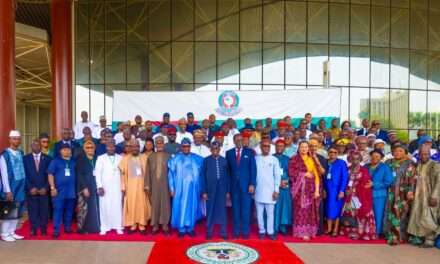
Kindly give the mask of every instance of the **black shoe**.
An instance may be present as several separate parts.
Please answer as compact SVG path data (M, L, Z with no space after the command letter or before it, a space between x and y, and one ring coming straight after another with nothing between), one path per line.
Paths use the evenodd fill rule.
M190 231L189 234L190 237L195 237L196 235L195 231L193 230L194 231Z
M54 239L58 239L60 235L59 233L54 232L52 236Z
M73 233L72 230L68 229L69 230L65 230L64 233L67 234L72 234Z
M276 240L276 235L274 234L270 235L269 234L269 238L272 240Z
M233 234L233 239L239 239L240 235L239 237L239 234Z
M36 229L32 229L30 233L30 236L36 236L37 234L37 230Z
M146 235L147 234L146 230L141 230L138 232L142 235Z
M185 236L185 233L183 232L178 232L178 237L181 238Z
M86 232L86 231L83 230L83 229L79 229L78 228L77 233L82 235L87 233ZM67 233L67 232L66 231L66 233Z
M135 233L136 231L137 230L128 229L128 232L126 232L130 235Z
M260 238L258 239L262 239L261 240L265 238L265 234L263 233L259 233L258 237Z
M157 228L153 228L151 232L152 235L156 235L159 231L159 229Z
M249 240L249 234L245 234L247 235L243 235L243 239L247 240L248 238Z
M47 231L45 227L44 229L41 229L41 234L42 236L46 236L47 235Z
M227 240L228 238L228 236L226 234L222 234L221 237L223 240Z
M166 236L169 236L170 235L170 231L168 230L163 230L163 234Z
M206 234L206 240L208 240L212 239L212 234Z

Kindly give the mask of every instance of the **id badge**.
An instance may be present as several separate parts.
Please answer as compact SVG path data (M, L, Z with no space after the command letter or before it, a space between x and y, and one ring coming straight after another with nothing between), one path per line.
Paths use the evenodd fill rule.
M397 176L397 174L394 170L393 172L393 178L396 178Z
M350 180L348 184L349 187L352 187L353 185L353 180Z
M70 171L70 169L69 168L65 168L65 176L67 177L71 176Z
M327 180L331 180L331 173L328 173L327 176Z
M284 171L281 167L279 170L280 175L283 175L284 173Z
M136 170L136 174L137 176L141 176L142 175L141 168L137 167Z

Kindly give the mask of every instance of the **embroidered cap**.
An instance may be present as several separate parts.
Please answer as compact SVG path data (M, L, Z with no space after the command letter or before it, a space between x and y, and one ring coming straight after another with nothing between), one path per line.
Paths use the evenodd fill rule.
M11 130L9 134L10 139L12 137L21 137L21 135L19 131L17 130Z

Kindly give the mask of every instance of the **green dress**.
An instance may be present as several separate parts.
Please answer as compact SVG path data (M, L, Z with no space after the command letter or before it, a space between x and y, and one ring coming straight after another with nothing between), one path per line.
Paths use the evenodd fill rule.
M411 192L414 194L416 179L416 171L414 163L410 160L399 160L392 159L386 162L392 168L393 174L393 182L388 191L388 197L385 216L386 216L384 230L385 236L388 244L393 245L398 244L408 239L407 229L409 218L409 213L411 210L411 200L408 199L408 193Z

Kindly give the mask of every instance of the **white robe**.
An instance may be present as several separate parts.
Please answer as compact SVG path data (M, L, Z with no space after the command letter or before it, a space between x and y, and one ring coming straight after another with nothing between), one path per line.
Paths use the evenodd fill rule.
M279 188L281 181L282 170L278 160L275 156L271 155L264 156L262 155L257 155L256 158L257 173L256 180L255 200L257 203L274 204L277 202L272 199L273 192L279 193Z
M191 133L187 132L187 131L183 133L179 131L176 134L176 142L180 144L181 144L181 142L184 138L188 138L192 143L193 141L193 135Z
M121 175L118 166L123 157L115 153L113 161L108 154L103 154L97 158L95 169L95 173L97 188L103 188L105 193L104 196L99 197L99 206L101 226L101 231L106 232L112 229L122 230L122 204L121 181Z
M211 153L208 147L202 144L202 145L197 146L194 144L192 144L191 147L191 152L200 156L204 158L205 158L211 155Z

